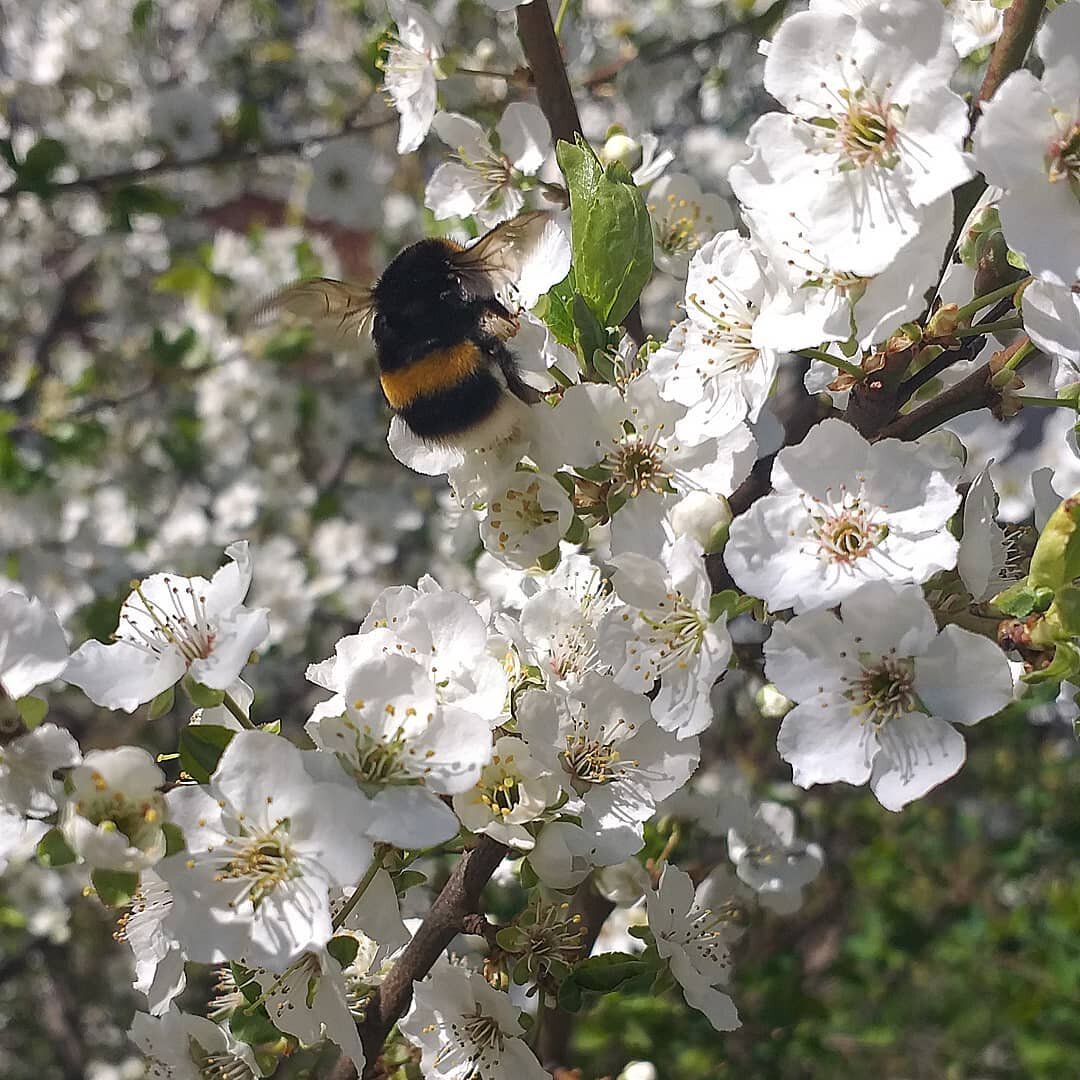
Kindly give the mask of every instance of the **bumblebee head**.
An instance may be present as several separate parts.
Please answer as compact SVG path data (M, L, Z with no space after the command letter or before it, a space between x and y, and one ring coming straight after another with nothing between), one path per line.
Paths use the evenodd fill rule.
M461 250L459 246L441 239L427 239L412 245L404 250L390 263L374 288L373 295L379 309L404 312L409 309L430 311L432 304L455 305L477 297L478 274L465 272L454 260Z

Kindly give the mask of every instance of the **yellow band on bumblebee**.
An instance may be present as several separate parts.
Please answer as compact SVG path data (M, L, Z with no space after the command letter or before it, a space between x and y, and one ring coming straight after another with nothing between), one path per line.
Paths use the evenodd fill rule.
M432 395L453 387L471 375L482 365L482 354L474 343L465 341L444 349L435 350L418 360L399 370L381 373L380 380L385 397L392 408L402 409L421 396Z

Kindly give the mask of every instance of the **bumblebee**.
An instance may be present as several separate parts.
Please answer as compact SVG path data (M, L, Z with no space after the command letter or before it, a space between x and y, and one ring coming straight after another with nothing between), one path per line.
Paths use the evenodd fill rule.
M513 436L523 420L523 407L540 401L540 394L523 381L516 359L506 344L519 330L518 314L499 299L511 291L525 256L541 236L550 216L543 212L533 212L500 224L468 246L440 238L422 240L400 251L373 285L367 287L324 278L299 281L283 288L260 303L252 315L256 319L276 311L289 312L340 332L363 332L370 322L383 394L393 413L422 441L469 448L489 448Z

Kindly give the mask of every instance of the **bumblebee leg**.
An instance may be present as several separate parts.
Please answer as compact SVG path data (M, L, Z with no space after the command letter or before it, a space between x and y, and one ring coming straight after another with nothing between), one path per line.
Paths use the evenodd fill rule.
M495 360L503 375L506 382L507 389L523 402L530 405L536 404L542 400L542 393L525 383L521 376L517 361L510 350L497 338L487 338L480 347Z

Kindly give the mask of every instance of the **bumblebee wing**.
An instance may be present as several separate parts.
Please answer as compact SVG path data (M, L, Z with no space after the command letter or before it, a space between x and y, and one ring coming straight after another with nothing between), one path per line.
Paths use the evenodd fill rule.
M249 324L260 323L282 311L311 322L319 330L342 336L352 333L360 334L370 319L373 309L372 291L368 287L326 278L316 278L291 283L259 301L244 320Z
M544 211L535 211L520 215L493 228L468 247L453 254L450 259L461 272L470 291L480 294L487 292L500 293L513 285L525 262L542 235L552 215ZM470 275L476 275L475 286L469 281Z

